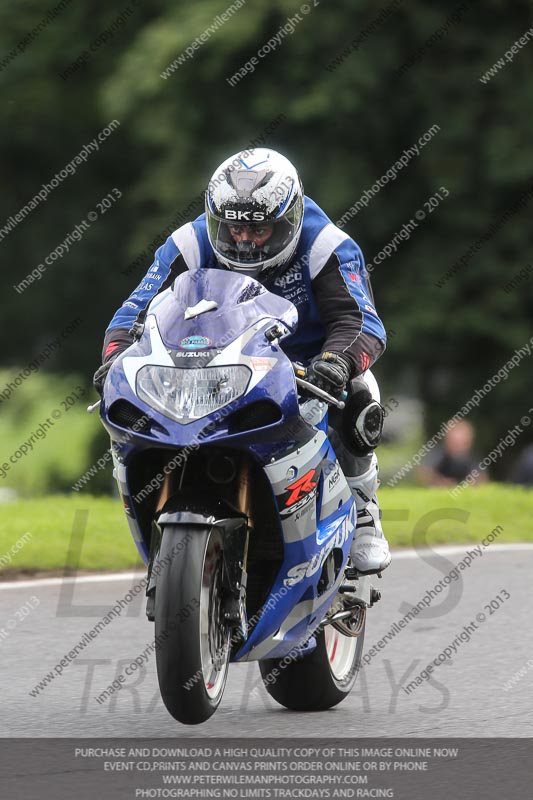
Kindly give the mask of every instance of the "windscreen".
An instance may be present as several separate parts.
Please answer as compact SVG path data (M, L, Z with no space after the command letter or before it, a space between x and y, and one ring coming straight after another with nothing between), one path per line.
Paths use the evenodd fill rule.
M281 320L292 332L297 328L298 314L292 303L271 293L255 280L226 270L210 269L199 269L184 273L177 278L172 289L159 295L150 305L148 313L156 313L161 336L166 345L173 348L189 346L193 349L206 349L227 344L251 325L263 319ZM194 314L202 308L201 302L204 308L208 303L217 305L214 309ZM188 308L194 316L184 319Z

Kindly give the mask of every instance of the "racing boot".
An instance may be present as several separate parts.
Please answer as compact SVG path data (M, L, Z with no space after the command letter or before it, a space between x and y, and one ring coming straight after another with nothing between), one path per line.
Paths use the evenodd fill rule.
M350 550L350 559L353 567L362 574L373 574L381 572L392 562L388 544L381 525L381 511L377 500L376 493L379 483L378 476L378 466L376 454L372 454L370 466L365 473L355 477L346 477L356 504L357 512L357 524L352 544Z

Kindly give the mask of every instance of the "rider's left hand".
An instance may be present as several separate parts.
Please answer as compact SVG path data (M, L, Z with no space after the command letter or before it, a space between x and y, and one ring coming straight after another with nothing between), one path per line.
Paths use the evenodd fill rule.
M312 360L308 369L306 380L331 395L337 398L341 397L351 376L352 371L350 363L347 358L340 354L329 352L323 352Z

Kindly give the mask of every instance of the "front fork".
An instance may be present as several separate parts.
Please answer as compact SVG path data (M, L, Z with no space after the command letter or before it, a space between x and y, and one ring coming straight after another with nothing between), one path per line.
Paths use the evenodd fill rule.
M241 457L238 482L237 507L245 522L236 532L224 537L224 564L226 580L224 584L229 593L224 606L224 619L230 627L236 628L243 643L248 637L248 626L246 610L247 564L250 531L253 529L251 473L249 457L244 453Z
M225 596L222 608L223 618L226 625L235 630L240 641L245 641L248 637L248 627L246 609L247 563L250 532L253 528L252 506L251 464L248 454L241 454L238 476L234 501L228 515L213 522L213 512L205 508L205 522L220 528L223 540L223 585ZM159 552L162 534L160 522L186 522L198 517L196 511L197 502L193 503L195 510L189 509L187 501L179 498L186 464L184 464L179 474L173 473L167 475L159 496L156 511L160 516L158 520L153 520L148 573L147 598L146 613L149 620L154 621L155 596L157 577L153 568ZM238 513L234 516L230 513L234 509Z

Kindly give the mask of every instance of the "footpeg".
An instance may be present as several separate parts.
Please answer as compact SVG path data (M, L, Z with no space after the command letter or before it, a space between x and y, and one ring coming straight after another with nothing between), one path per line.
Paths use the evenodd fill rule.
M372 604L371 597L371 593L373 588L370 582L370 576L362 575L352 568L345 569L345 574L347 578L352 577L348 574L353 572L357 575L355 585L349 586L346 584L342 584L342 593L349 596L349 601L357 605L368 607Z
M370 597L371 601L370 605L371 607L377 603L381 598L381 592L373 587L371 587L371 592Z
M358 571L355 567L347 567L345 570L345 577L349 580L356 580L359 578L360 574Z

